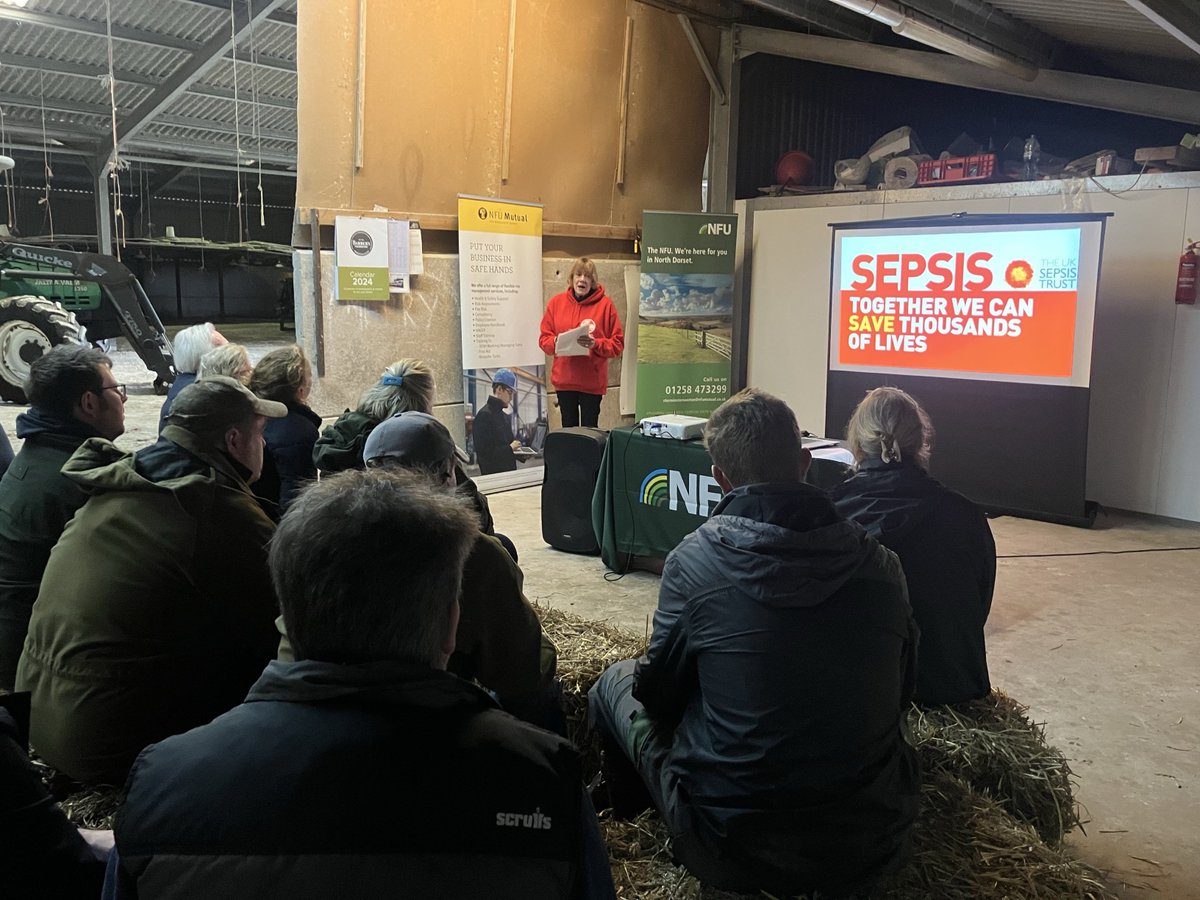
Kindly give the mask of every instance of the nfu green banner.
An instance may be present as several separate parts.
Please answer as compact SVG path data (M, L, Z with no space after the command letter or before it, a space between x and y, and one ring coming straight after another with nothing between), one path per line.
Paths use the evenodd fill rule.
M705 417L728 397L731 366L732 307L737 217L729 215L645 211L643 218L640 290L636 411L639 418L669 413Z

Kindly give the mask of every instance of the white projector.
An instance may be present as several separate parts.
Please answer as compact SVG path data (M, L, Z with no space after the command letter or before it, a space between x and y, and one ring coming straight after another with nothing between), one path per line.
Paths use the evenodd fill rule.
M691 440L701 438L707 419L681 415L664 415L653 417L648 417L640 421L641 432L644 436L678 440Z

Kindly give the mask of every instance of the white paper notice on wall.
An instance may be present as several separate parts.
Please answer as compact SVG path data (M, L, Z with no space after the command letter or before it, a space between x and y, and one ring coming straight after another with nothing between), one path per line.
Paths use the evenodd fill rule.
M423 263L422 235L419 223L415 220L409 220L409 276L418 276L424 274Z
M410 289L410 221L405 219L387 219L388 231L389 293L407 293Z

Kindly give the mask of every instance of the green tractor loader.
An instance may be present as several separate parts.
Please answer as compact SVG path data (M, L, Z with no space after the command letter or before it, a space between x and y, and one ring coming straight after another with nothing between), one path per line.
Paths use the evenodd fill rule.
M99 342L123 335L155 377L154 390L164 395L176 376L171 347L162 323L137 279L121 262L110 256L0 241L0 400L26 403L24 385L31 363L52 347L64 343Z

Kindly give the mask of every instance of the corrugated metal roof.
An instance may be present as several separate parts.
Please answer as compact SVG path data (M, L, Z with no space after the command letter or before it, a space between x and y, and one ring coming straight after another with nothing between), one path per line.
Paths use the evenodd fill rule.
M1066 44L1097 50L1114 52L1122 56L1132 54L1197 62L1200 57L1149 19L1122 0L990 0L990 5L1023 21Z
M157 153L174 158L227 162L239 135L280 164L294 164L296 121L295 28L296 0L287 0L264 16L267 0L235 0L237 16L236 105L234 61L228 51L194 76L188 90L168 92L172 77L196 67L209 46L222 45L231 32L230 0L29 0L23 8L0 3L0 103L5 125L21 143L40 143L44 115L46 137L76 149L102 154L111 142L111 102L108 80L111 25L115 101L119 120L136 123L121 146L127 151L150 147ZM252 26L245 23L247 10L257 14ZM149 120L141 109L158 109Z

